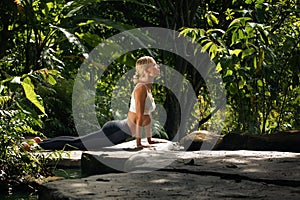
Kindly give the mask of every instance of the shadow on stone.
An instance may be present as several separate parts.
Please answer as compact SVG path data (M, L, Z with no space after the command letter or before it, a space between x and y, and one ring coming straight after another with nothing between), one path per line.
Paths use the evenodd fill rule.
M281 132L272 134L264 135L260 135L241 133L230 133L224 136L222 140L215 148L217 150L251 150L268 151L272 151L295 152L300 152L300 131L289 131L287 132Z
M186 136L181 139L180 143L184 148L187 151L210 150L202 146L205 144L213 150L248 150L271 151L298 152L300 152L300 131L298 130L282 132L271 134L261 134L261 135L245 133L229 133L224 136L217 135L213 133L203 130L200 131L196 131Z

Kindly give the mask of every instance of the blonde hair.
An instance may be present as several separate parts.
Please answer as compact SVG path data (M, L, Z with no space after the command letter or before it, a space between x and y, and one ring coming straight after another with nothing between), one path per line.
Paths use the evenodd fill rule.
M140 78L144 77L145 75L145 71L149 66L149 64L154 63L155 63L155 60L150 56L145 56L141 57L137 60L135 65L136 67L136 71L133 77L133 81L134 83L138 83Z

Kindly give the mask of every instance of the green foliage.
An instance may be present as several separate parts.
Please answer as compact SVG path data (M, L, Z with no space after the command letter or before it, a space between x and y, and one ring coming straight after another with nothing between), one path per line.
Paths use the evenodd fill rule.
M274 1L267 3L263 1L246 1L246 4L255 5L254 8L241 10L228 8L225 13L229 22L227 26L209 29L188 28L182 29L181 34L192 38L203 46L202 51L207 51L211 57L217 64L217 68L222 75L226 87L229 105L228 114L235 116L230 118L232 122L228 122L227 126L232 127L228 131L246 131L254 133L269 133L280 130L284 130L294 128L299 128L297 113L299 109L295 100L299 94L299 85L294 83L299 83L299 64L293 61L299 58L299 35L300 27L296 12L297 8L294 1ZM275 21L279 13L281 13L280 21ZM287 99L291 100L287 105Z
M61 42L61 35L55 34L56 29L50 27L48 23L59 23L62 17L60 11L64 1L56 1L46 2L36 1L1 1L1 37L1 44L6 44L1 46L0 56L0 115L0 148L1 184L11 187L13 183L20 184L42 178L51 172L47 166L48 158L42 155L34 153L34 149L27 151L22 150L23 146L24 136L44 136L41 131L45 128L44 123L48 116L49 110L47 110L49 106L45 104L46 100L41 96L41 88L45 88L45 93L51 92L56 84L62 70L65 66L61 56L64 52L59 45ZM2 13L2 8L8 9ZM9 25L4 23L8 21ZM12 18L8 16L12 14Z
M8 189L8 187L12 187L14 183L15 184L19 184L23 183L30 182L35 179L41 179L44 175L49 175L49 169L45 166L47 162L45 161L43 157L32 152L23 151L21 148L22 142L24 139L23 134L28 134L39 135L39 133L31 128L37 125L41 125L41 121L33 118L30 114L22 112L23 111L19 109L13 110L3 110L2 108L7 104L11 104L11 98L6 98L2 96L1 97L0 124L0 166L1 170L0 181L0 185L7 185L2 190ZM2 193L8 191L1 191Z
M18 76L6 79L0 82L1 89L0 92L0 163L1 173L0 178L1 192L5 193L16 185L25 184L34 184L34 182L40 182L47 176L52 175L52 171L48 164L50 162L61 159L61 152L57 151L47 154L43 154L37 153L40 149L33 140L28 140L25 144L25 136L45 136L38 130L42 130L44 123L43 119L47 116L45 113L45 108L41 100L42 98L35 91L44 84L49 85L56 84L56 80L53 76L57 75L57 71L39 70L29 74L25 74L21 77ZM26 145L29 144L30 148Z
M298 129L300 120L299 113L300 94L299 79L300 72L299 61L299 34L300 30L299 7L294 0L200 1L148 1L127 0L123 1L91 0L76 0L72 1L62 0L2 0L0 4L0 111L0 138L1 168L5 173L5 179L22 179L28 175L37 177L46 174L45 158L39 158L30 152L24 152L19 148L24 136L40 136L75 135L76 131L72 117L72 92L74 79L82 62L87 58L87 54L101 42L119 32L137 27L157 26L181 31L183 36L188 36L195 42L199 42L203 48L198 50L208 52L212 60L216 63L218 71L222 76L227 94L228 105L225 132L240 131L255 133L271 133L279 130ZM99 67L95 62L91 74L87 75L87 81L96 81L96 93L95 106L99 122L102 126L107 120L126 118L126 109L112 110L111 105L115 98L121 98L121 108L128 108L129 100L133 85L129 80L120 88L117 83L125 73L133 69L136 58L146 54L155 55L156 60L173 68L185 76L199 95L199 105L193 106L195 126L204 119L207 123L201 124L201 128L206 128L210 122L209 116L216 113L211 112L209 94L202 79L189 64L171 53L152 49L131 52L116 59L100 78ZM175 106L176 98L164 87L154 85L153 93L157 103L161 104L168 113L168 121L165 126L167 133L162 129L162 125L155 121L153 125L153 132L162 137L172 136L177 128L179 108Z

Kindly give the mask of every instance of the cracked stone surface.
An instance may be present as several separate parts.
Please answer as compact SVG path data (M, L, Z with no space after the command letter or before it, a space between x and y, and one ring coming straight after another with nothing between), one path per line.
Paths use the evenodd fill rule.
M137 150L130 148L131 143L116 146L99 152L83 152L82 156L81 165L84 171L89 172L89 177L79 179L55 181L44 184L39 193L39 198L44 200L57 199L286 199L293 200L300 199L300 153L269 151L250 151L246 150L232 151L226 151L222 150L218 151L193 151L185 152L177 148L176 144L170 143L164 143L158 144L149 149ZM100 162L101 159L118 164L118 169L110 167ZM130 173L115 173L125 171L130 171Z
M171 199L259 199L286 199L293 200L299 199L300 191L300 187L284 186L246 180L235 180L223 178L219 176L193 174L184 172L159 171L148 173L128 173L99 175L91 176L86 178L70 180L64 180L55 182L47 183L40 192L39 198L44 200L57 199L106 199L110 200L121 199L162 199L166 200Z

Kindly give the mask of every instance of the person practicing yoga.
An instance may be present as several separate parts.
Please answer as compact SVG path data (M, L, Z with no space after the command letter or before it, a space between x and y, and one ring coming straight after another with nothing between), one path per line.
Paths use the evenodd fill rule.
M109 146L113 144L119 144L129 140L135 137L136 139L136 148L150 147L150 145L159 142L152 139L151 122L151 112L153 112L155 108L155 103L151 91L151 87L154 79L160 75L160 67L152 57L148 56L143 56L136 61L136 71L133 80L136 85L135 86L131 96L129 112L126 119L109 121L104 124L101 130L79 137L65 136L61 136L38 142L39 146L47 150L58 150L62 149L69 150L73 149L84 150L90 150L101 149L102 147ZM141 142L143 127L146 134L148 144L146 145Z

